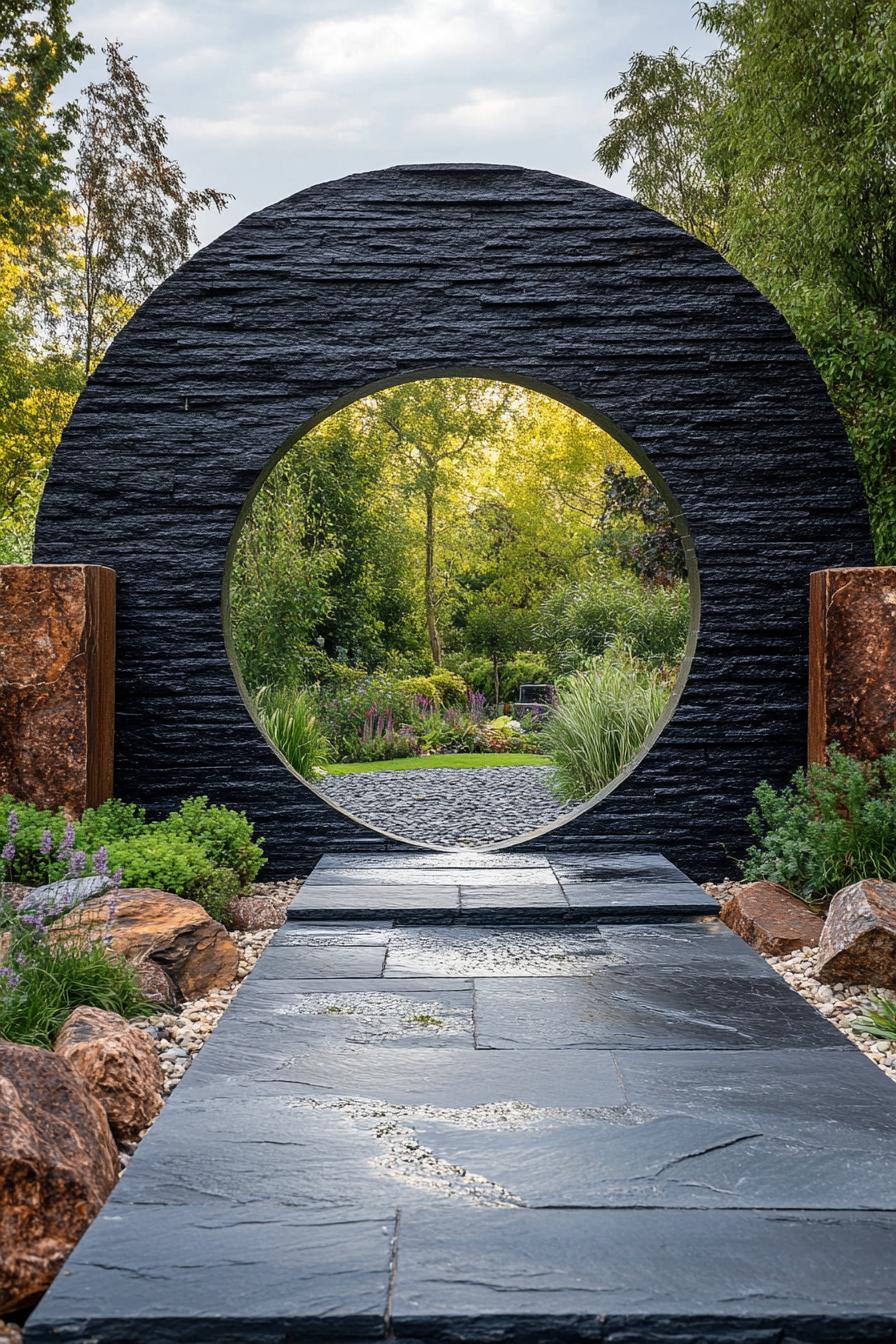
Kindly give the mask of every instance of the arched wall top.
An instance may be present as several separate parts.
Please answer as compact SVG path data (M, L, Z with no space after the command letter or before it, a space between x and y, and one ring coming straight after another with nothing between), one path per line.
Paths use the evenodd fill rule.
M263 466L300 425L361 387L418 372L488 368L554 387L620 427L647 454L683 508L700 563L703 605L697 656L677 714L644 763L602 805L546 838L550 846L660 846L695 872L717 870L724 852L742 850L750 792L760 777L784 777L804 758L807 582L811 569L871 560L867 520L846 437L819 378L779 313L721 257L648 209L599 188L546 173L495 165L410 165L321 184L249 217L197 254L155 292L114 343L82 396L57 452L39 519L36 560L108 564L120 575L116 791L160 809L196 791L247 809L268 839L272 873L292 871L327 846L379 844L377 834L352 824L295 783L259 736L234 685L224 645L219 598L228 542L244 498Z

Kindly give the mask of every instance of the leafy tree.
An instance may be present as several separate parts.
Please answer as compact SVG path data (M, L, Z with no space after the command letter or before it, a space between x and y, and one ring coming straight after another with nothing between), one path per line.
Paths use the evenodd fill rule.
M166 154L167 132L163 117L150 113L149 92L116 42L104 45L108 78L85 88L77 115L78 148L74 171L73 204L76 215L74 238L79 264L68 298L75 339L86 375L90 373L113 336L156 285L189 256L198 241L195 224L198 213L208 208L223 209L230 197L212 188L187 189L182 168Z
M604 526L599 545L628 569L649 583L668 587L684 579L686 570L682 543L664 500L646 475L611 464L604 471L605 500L601 521Z
M896 309L891 298L896 289L896 154L896 12L890 0L714 0L696 5L697 23L720 38L721 49L701 65L672 50L656 58L638 53L611 93L617 113L595 156L611 174L627 162L636 197L718 248L778 306L816 363L846 424L866 492L878 563L896 562Z
M468 618L465 629L465 644L472 652L482 654L491 659L492 666L495 712L500 713L500 687L502 666L520 649L525 647L531 634L531 628L523 613L504 606L483 605L472 611Z
M34 245L36 235L56 226L65 204L65 155L68 150L76 112L70 104L54 109L50 97L64 75L77 68L89 49L80 34L68 31L71 0L47 0L36 4L28 0L5 0L0 9L0 238L17 246Z
M442 660L442 642L438 626L438 611L444 592L440 585L437 564L438 509L450 477L462 471L474 446L485 441L493 432L510 404L510 390L506 385L470 378L437 378L405 383L378 394L375 411L404 467L404 489L421 500L424 512L424 602L427 636L433 663L438 667Z

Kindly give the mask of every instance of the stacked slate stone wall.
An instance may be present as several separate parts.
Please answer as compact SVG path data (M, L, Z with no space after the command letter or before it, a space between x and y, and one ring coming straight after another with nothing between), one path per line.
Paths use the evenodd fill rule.
M247 493L271 457L308 422L365 387L420 373L487 371L560 390L609 419L647 453L684 511L701 570L701 631L691 674L676 714L643 764L597 807L536 843L553 848L658 847L696 876L719 874L745 845L744 819L758 778L783 779L805 759L808 574L824 566L868 564L871 556L866 515L844 431L809 360L771 304L715 253L638 204L593 186L543 173L489 164L398 167L313 187L252 216L200 252L158 289L115 342L83 394L55 459L39 520L37 560L107 565L119 574L116 792L162 810L193 791L248 810L267 839L271 877L293 873L330 848L383 847L383 838L337 813L291 777L261 738L238 693L224 644L220 603L228 543Z

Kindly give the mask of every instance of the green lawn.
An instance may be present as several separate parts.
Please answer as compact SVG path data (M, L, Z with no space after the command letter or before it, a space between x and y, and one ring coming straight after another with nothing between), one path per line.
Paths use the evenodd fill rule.
M401 758L387 761L333 764L325 767L327 773L337 775L366 772L405 770L425 768L463 768L532 765L549 765L553 763L548 756L522 753L468 753L462 754L433 755L425 757Z

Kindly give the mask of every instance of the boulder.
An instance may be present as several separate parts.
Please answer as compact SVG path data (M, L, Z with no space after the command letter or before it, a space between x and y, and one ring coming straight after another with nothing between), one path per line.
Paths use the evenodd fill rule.
M148 959L133 963L141 991L147 999L163 1007L174 1007L178 1001L177 993L173 981L157 962Z
M749 944L766 955L779 956L802 947L818 945L824 921L782 886L765 880L737 886L720 908L720 919Z
M114 1187L119 1167L117 1150L104 1110L69 1063L50 1051L0 1040L0 1314L32 1305L45 1290Z
M229 905L227 913L231 927L237 931L248 932L278 928L285 922L286 912L284 903L272 897L258 896L245 896L235 898Z
M54 1051L74 1068L104 1109L114 1136L120 1144L137 1140L162 1107L164 1078L156 1049L149 1037L118 1014L93 1007L81 1006L74 1010L66 1020L56 1038Z
M197 903L154 889L125 889L115 892L110 920L110 900L104 897L84 902L78 909L54 922L53 937L60 937L89 928L93 936L105 936L111 951L138 962L152 960L167 974L180 1000L202 997L211 989L228 987L235 978L239 963L239 951L221 924L213 919Z
M867 879L841 889L832 899L818 948L817 973L819 979L827 983L844 982L896 989L896 882L874 879Z

